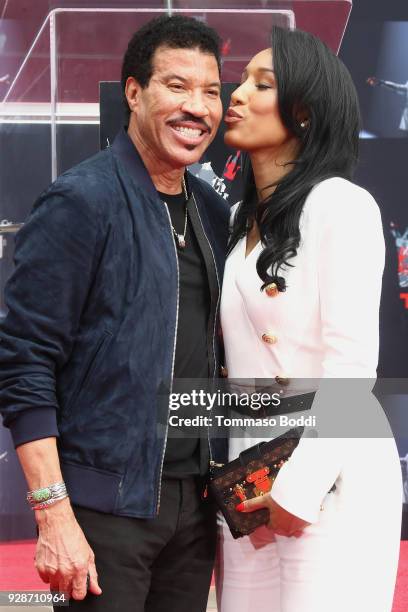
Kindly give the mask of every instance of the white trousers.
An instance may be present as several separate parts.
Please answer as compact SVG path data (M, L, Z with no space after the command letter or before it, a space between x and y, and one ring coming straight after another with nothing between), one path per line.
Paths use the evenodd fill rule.
M307 527L300 538L276 536L266 527L259 528L250 536L234 540L224 520L219 520L219 546L216 570L218 612L391 612L398 559L400 523L398 519L398 509L389 517L379 510L373 495L372 504L361 506L362 499L355 499L357 510L346 518L340 491L327 495L319 522Z

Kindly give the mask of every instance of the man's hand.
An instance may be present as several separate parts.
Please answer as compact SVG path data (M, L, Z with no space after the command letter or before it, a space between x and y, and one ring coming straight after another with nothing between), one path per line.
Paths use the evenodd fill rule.
M262 496L253 498L245 501L236 506L236 510L243 512L251 512L263 508L267 508L270 513L270 518L267 527L273 530L277 535L300 537L304 529L309 523L287 511L273 500L270 493Z
M39 535L36 551L35 564L40 576L44 582L49 583L51 590L63 592L76 599L81 600L85 598L87 591L87 576L89 572L89 592L99 596L102 592L98 583L93 551L88 544L80 527L76 520L68 498L61 500L45 509L34 511L39 530ZM60 467L55 437L35 440L18 446L17 451L27 482L30 491L45 487L52 483L57 483L63 480Z
M64 592L76 600L83 600L87 593L87 577L89 573L89 591L96 595L100 595L102 591L98 583L94 554L76 520L67 498L46 509L36 511L36 515L39 531L35 560L35 565L40 576L43 581L50 584L50 590Z
M368 77L366 81L368 85L372 86L376 86L380 84L380 82L378 78L374 77Z

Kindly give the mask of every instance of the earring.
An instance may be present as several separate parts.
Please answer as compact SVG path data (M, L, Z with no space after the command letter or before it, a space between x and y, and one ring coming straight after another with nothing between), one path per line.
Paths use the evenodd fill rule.
M300 122L300 126L302 129L306 129L308 126L309 122L308 120L304 120Z

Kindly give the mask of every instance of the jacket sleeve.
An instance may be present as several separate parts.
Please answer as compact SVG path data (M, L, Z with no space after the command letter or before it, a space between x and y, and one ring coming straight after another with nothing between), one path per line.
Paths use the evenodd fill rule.
M16 236L15 255L15 269L6 286L5 299L8 312L0 327L0 408L5 426L10 428L15 446L37 439L58 435L56 412L58 408L56 392L56 374L64 365L69 357L97 262L98 222L92 208L72 182L61 177L38 199L28 220Z
M399 94L403 94L407 92L407 88L408 89L406 84L399 84L394 82L382 80L381 79L380 84L382 86L398 92Z
M321 184L311 195L311 210L316 241L316 260L312 264L317 266L320 304L321 335L323 347L323 368L322 379L312 407L317 423L324 423L318 438L302 438L291 458L281 470L273 486L272 495L276 502L292 513L309 522L317 522L322 501L340 474L347 447L347 426L352 426L354 406L368 411L360 418L379 416L371 413L378 406L370 392L375 382L379 343L379 309L385 252L381 217L377 204L368 192L342 179L332 179ZM350 417L351 423L345 423L345 419Z

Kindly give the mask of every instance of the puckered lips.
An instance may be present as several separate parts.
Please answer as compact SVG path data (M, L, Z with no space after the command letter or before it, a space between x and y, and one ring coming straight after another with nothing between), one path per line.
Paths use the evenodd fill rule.
M210 128L202 122L192 121L169 121L168 124L180 144L189 145L199 145L207 138L210 133Z
M238 122L243 120L243 116L231 107L229 107L225 116L224 120L227 125L231 125Z

